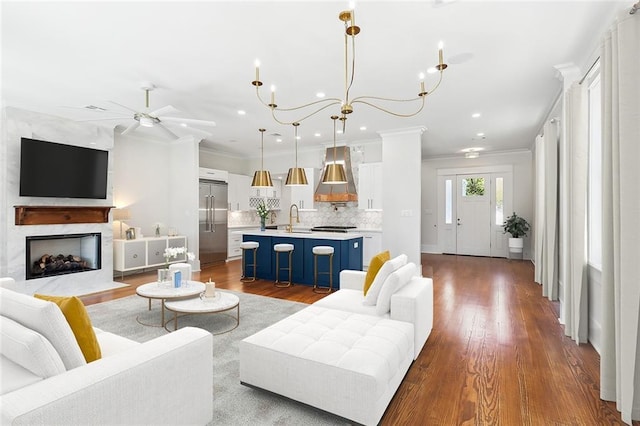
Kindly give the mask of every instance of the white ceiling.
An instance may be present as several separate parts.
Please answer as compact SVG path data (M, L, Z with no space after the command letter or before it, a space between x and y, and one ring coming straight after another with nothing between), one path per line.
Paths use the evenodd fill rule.
M257 128L266 127L265 151L288 153L292 151L293 127L275 124L268 110L258 102L251 82L255 77L254 60L260 59L264 96L269 99L269 85L277 85L276 100L280 106L292 106L316 100L315 93L324 90L328 97L343 97L343 24L336 16L348 7L348 2L309 1L113 2L2 2L2 104L80 120L114 117L113 113L89 111L82 107L92 104L114 112L124 112L109 100L137 109L144 109L143 80L158 86L150 95L151 110L170 104L181 110L180 116L217 122L202 145L233 155L259 157L260 137ZM489 152L529 148L562 85L553 66L572 62L584 69L615 10L630 6L628 1L414 1L360 1L356 4L356 19L361 31L356 40L357 60L352 94L412 99L419 91L418 74L437 64L437 44L441 39L445 43L444 59L449 65L440 88L427 98L425 109L412 119L390 116L365 105L356 105L347 122L347 133L337 140L350 144L379 138L377 131L423 126L428 129L423 135L423 157L454 155L468 147L483 147ZM300 149L332 142L332 123L329 116L338 112L335 106L305 120L299 128ZM126 119L95 122L122 129L134 121ZM139 128L135 131L163 137L156 129ZM436 75L427 76L427 90L436 83ZM285 142L277 143L274 133L282 134ZM481 118L470 118L473 112L481 112ZM289 121L299 117L282 116ZM475 135L484 131L484 139Z

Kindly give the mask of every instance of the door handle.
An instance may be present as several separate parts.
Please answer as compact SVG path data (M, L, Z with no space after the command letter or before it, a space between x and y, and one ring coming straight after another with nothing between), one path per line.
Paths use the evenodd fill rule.
M211 219L212 227L212 232L213 232L217 231L215 229L215 196L212 195L211 198L211 215L212 221Z

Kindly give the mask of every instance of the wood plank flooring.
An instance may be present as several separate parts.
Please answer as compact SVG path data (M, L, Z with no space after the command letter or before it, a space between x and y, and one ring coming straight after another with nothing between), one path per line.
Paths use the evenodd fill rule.
M422 254L423 275L434 277L434 328L418 359L414 362L380 422L384 425L623 425L614 404L599 400L599 356L590 344L577 345L564 335L563 327L558 323L558 305L541 296L541 287L533 282L533 267L531 262L502 259ZM194 280L207 281L210 277L221 288L313 304L324 296L313 293L310 287L299 285L283 289L275 288L270 281L240 282L240 261L212 266L195 275ZM136 286L156 279L154 271L128 276L123 280L129 287L81 297L86 305L135 294Z

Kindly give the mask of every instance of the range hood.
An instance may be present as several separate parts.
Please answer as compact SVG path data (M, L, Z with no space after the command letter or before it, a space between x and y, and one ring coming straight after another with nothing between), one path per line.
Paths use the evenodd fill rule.
M337 203L354 202L358 201L358 198L351 165L350 154L350 149L346 146L335 148L336 162L344 164L347 179L347 183L343 184L323 184L322 181L327 167L323 167L323 172L314 194L314 201L319 202L326 202ZM334 162L334 147L327 148L325 159L325 165Z

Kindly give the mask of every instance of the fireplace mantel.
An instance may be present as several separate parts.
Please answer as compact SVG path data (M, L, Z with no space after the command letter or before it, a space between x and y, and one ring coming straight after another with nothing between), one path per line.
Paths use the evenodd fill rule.
M15 225L36 225L59 224L96 223L108 223L109 219L109 212L114 206L33 206L19 205L15 206Z

